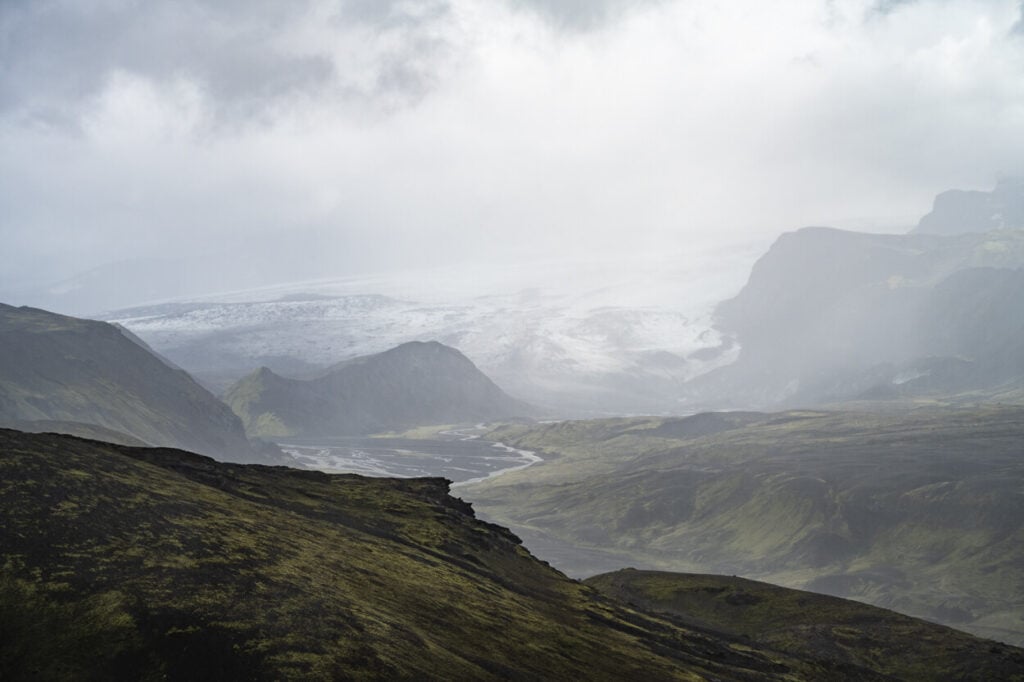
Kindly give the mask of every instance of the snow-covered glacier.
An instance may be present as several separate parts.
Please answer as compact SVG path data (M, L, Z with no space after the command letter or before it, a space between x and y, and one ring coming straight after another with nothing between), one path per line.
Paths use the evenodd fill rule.
M263 364L285 375L308 376L331 364L360 355L379 352L410 340L435 340L458 348L507 392L564 416L672 411L682 382L732 360L736 353L710 325L714 304L734 294L742 285L758 250L753 246L692 253L683 258L665 255L581 262L551 261L510 268L478 265L373 276L314 280L235 292L222 292L185 301L165 301L109 313L103 317L126 327L216 391Z

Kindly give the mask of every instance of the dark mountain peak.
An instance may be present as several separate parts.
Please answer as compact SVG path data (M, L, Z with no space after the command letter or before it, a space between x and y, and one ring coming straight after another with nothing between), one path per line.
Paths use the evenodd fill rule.
M378 355L379 358L410 360L419 360L451 363L460 363L466 367L476 370L475 366L470 359L457 349L434 340L428 341L412 341L401 344Z
M252 374L257 378L262 379L266 379L279 378L279 376L266 366L262 366Z
M422 341L414 340L413 341L405 342L386 352L396 353L401 352L413 352L429 350L436 351L444 350L459 355L463 354L453 347L447 346L435 340Z
M338 363L313 379L304 380L282 378L262 369L231 387L225 395L227 402L243 420L250 435L272 438L297 435L316 436L367 434L426 425L477 422L528 416L534 412L533 408L508 396L458 350L435 341L413 341L374 355L362 356Z

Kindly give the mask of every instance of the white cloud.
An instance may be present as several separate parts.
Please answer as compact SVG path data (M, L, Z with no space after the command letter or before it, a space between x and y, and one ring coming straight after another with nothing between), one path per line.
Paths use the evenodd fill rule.
M101 31L94 46L85 34L42 33L32 46L22 32L41 24L28 10L0 9L8 81L0 123L0 235L12 247L7 282L138 255L247 248L277 230L300 230L377 265L559 250L678 249L691 241L768 235L804 224L857 220L909 220L927 210L932 194L952 186L989 187L999 176L1021 171L1024 151L1024 38L1014 32L1021 6L1009 0L938 0L880 5L864 0L693 3L685 2L609 3L601 12L553 13L543 7L453 0L446 2L320 3L284 10L276 3L237 6L238 21L206 3L111 5L93 10L127 31L150 26L150 40ZM70 15L89 18L78 6L55 4L50 8L72 32Z

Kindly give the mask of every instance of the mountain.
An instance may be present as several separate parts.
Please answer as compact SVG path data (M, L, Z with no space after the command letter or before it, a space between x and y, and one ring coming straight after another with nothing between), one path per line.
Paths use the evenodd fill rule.
M218 395L261 365L283 376L307 376L342 360L381 352L406 342L434 340L458 348L504 391L559 415L583 417L666 412L674 409L683 382L733 359L730 352L699 353L719 346L719 336L710 326L714 305L738 292L765 243L710 247L688 244L685 249L642 256L623 254L591 261L554 259L501 267L474 261L455 267L290 283L275 287L218 294L110 312L103 319L123 324Z
M242 379L226 392L225 400L244 422L248 434L264 437L360 435L405 429L421 425L474 423L532 415L533 408L508 396L457 350L436 342L410 342L379 354L355 358L335 365L312 379L303 380L281 377L265 367Z
M127 443L139 441L152 445L176 447L235 461L264 461L266 457L252 450L239 419L223 404L181 370L173 367L124 330L103 322L74 318L26 307L17 308L0 304L0 423L30 430L41 428L109 438ZM116 432L89 431L89 425Z
M951 236L866 234L825 228L809 228L782 235L754 267L747 284L737 296L718 305L715 327L740 348L737 361L691 381L685 389L687 403L693 406L754 408L803 406L860 399L938 397L983 391L992 395L1013 391L1024 398L1024 336L1021 325L1024 304L1018 295L1024 263L1024 230L1007 230Z
M877 637L860 640L839 606L833 628L822 628L820 607L804 615L792 609L793 594L766 594L750 618L755 629L776 602L792 615L791 626L813 628L818 650L805 647L793 654L735 634L736 624L724 623L720 629L687 625L676 614L656 615L571 580L529 554L508 530L476 519L469 505L448 495L444 479L374 479L266 466L229 464L177 450L124 447L65 436L0 430L0 659L0 679L264 680L399 679L891 680L901 661L871 660ZM871 613L872 622L894 623L886 651L905 648L910 657L931 652L908 680L1024 680L1024 651L921 623Z
M484 517L510 527L562 570L581 576L605 570L612 563L676 571L731 574L867 602L1014 644L1024 643L1024 465L1024 406L990 406L958 409L942 408L869 412L790 411L779 413L728 413L680 418L635 418L502 427L484 437L538 453L544 460L524 470L458 489Z
M933 234L957 234L967 232L984 232L1001 229L1024 229L1024 179L1006 179L997 184L992 192L951 190L939 194L935 199L932 211L921 219L913 232Z

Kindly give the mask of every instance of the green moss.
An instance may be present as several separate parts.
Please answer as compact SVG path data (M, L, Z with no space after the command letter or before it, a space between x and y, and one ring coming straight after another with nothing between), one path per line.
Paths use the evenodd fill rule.
M1024 643L1024 629L1019 621L1002 624L998 630L985 624L989 615L1013 608L1024 613L1024 470L1019 454L1024 437L1024 408L1009 405L962 409L924 409L894 413L797 411L775 414L701 415L691 418L634 418L499 428L487 437L541 453L544 463L459 490L490 518L524 533L538 532L561 544L558 556L574 573L588 575L588 556L595 550L623 557L621 565L643 565L671 570L740 574L786 585L853 597L1013 643Z
M1022 651L974 638L958 631L855 602L788 589L733 577L628 570L592 577L585 582L609 596L666 614L685 625L705 627L793 655L820 659L833 670L834 679L870 677L870 672L907 680L973 679L978 680L1023 680Z
M447 482L438 479L392 480L220 463L178 451L122 448L53 435L31 436L0 430L0 510L6 522L0 527L0 628L0 678L9 679L125 678L178 679L474 679L604 677L618 679L697 679L700 674L732 679L755 670L766 679L781 679L779 657L769 651L723 659L729 650L723 642L601 599L530 556L506 530L475 520L466 505L447 496ZM55 500L72 496L80 503L54 515ZM69 470L88 472L89 476L63 475ZM814 666L793 660L786 666Z

